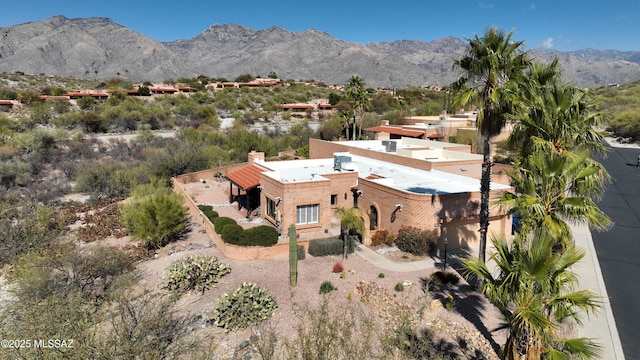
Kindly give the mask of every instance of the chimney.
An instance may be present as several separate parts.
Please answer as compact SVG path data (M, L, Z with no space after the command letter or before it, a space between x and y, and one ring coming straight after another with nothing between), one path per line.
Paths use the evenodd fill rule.
M253 150L249 153L248 154L248 163L252 165L256 163L263 162L264 162L265 158L265 153L263 152L257 152L254 150Z
M389 126L389 120L381 120L381 126Z
M378 140L389 140L390 138L390 133L386 132L380 132L375 135L375 139Z

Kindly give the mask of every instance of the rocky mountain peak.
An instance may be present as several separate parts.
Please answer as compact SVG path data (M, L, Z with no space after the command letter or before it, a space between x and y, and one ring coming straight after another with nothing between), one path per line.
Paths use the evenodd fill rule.
M362 45L337 39L320 30L310 29L304 32L294 32L275 26L260 31L239 24L214 24L193 38L170 42L158 42L103 17L72 19L59 15L43 21L17 25L0 29L0 71L8 72L43 73L62 76L110 78L126 70L127 76L134 81L159 81L180 77L193 77L199 75L232 78L242 74L263 75L273 71L286 79L313 79L330 83L345 83L354 73L364 77L368 86L379 87L397 87L435 85L447 85L455 80L450 68L454 60L461 55L467 45L462 39L447 37L431 41L403 40ZM581 52L566 53L547 51L531 51L538 59L548 61L557 55L567 80L581 86L600 86L612 83L624 83L640 79L640 52L603 51L588 49Z

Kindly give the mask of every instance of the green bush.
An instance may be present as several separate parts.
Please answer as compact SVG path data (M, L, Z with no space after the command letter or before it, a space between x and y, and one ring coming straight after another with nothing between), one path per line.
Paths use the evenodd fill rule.
M460 279L455 273L447 271L438 271L431 274L431 280L436 283L443 285L449 285L447 284L457 285Z
M308 253L313 256L341 255L343 252L343 241L338 238L330 238L328 239L323 239L311 240L309 243L309 248ZM349 237L348 253L353 253L355 249L355 245L353 239Z
M432 253L435 250L438 234L436 230L421 230L421 229L409 226L410 227L402 227L399 231L398 235L395 241L395 245L402 251L410 253L414 255L424 255Z
M237 222L233 219L228 217L218 217L213 222L215 230L218 234L222 235L223 228L228 225L231 224L236 224L237 226Z
M298 245L297 248L297 256L298 260L302 260L305 259L305 249L303 245Z
M395 291L400 292L401 292L404 290L404 286L403 283L397 283L395 286Z
M180 292L184 292L192 290L199 291L203 293L217 282L223 276L230 273L231 269L229 265L221 262L215 257L196 256L194 257L189 256L184 259L173 263L167 270L161 288L171 291Z
M320 294L326 294L331 292L332 291L337 290L337 288L329 281L324 281L321 285L319 291Z
M385 274L381 272L381 273L378 274L378 278L385 278Z
M388 230L378 230L374 232L373 231L371 238L372 243L370 244L373 246L377 246L382 245L391 246L393 243L393 235L392 237Z
M256 227L245 230L242 234L240 238L240 245L245 246L260 246L267 247L275 245L278 241L278 231L271 226L265 225L261 225Z
M186 222L187 210L183 205L183 200L180 195L167 188L163 188L153 189L149 187L151 194L135 194L131 200L122 207L122 217L126 226L132 233L134 239L142 240L148 248L157 249L162 247L172 240L176 239L186 228Z
M224 242L231 244L238 245L242 245L242 238L245 231L240 225L234 223L230 223L224 226L220 235Z
M209 220L209 221L213 223L218 216L219 216L217 212L212 209L214 208L210 205L198 205L198 207Z
M208 320L216 326L233 331L240 329L244 329L268 319L274 315L278 307L275 297L259 286L255 283L245 282L237 289L222 295L218 300L214 313L210 314Z

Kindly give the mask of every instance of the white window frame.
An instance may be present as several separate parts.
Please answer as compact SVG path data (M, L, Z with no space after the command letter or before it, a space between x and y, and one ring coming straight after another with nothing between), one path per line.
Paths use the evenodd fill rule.
M296 211L296 225L314 224L319 223L319 204L308 204L306 205L301 205L297 206Z

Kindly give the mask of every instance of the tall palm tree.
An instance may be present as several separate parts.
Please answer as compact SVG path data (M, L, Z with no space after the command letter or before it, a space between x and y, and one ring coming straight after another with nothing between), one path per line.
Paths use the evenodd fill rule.
M592 197L601 193L607 176L606 171L602 165L589 159L587 151L576 153L566 151L562 153L534 153L522 161L517 160L514 166L514 170L507 173L515 189L515 193L504 193L497 202L504 210L516 210L520 217L519 228L522 235L526 237L537 229L558 240L561 245L568 246L573 242L571 231L566 222L585 222L592 228L599 230L607 230L612 224L610 218L597 206Z
M466 276L476 276L483 279L482 291L500 310L504 321L502 327L508 330L508 336L504 351L504 359L563 359L578 358L585 359L598 357L600 353L599 346L586 338L564 339L559 334L563 321L571 319L581 325L580 313L594 311L599 307L596 294L585 290L574 290L578 277L570 270L584 255L584 251L575 247L569 247L559 252L553 250L556 241L541 234L538 240L528 245L521 244L518 237L511 245L503 238L494 239L495 251L489 256L496 264L495 273L490 270L487 265L478 258L463 260L466 268Z
M589 156L593 153L604 154L603 135L597 128L600 122L586 91L562 83L557 59L548 64L533 63L527 71L527 81L520 83L521 98L526 110L515 124L506 146L516 153L515 170L509 173L516 193L503 195L499 202L504 207L518 211L521 217L521 231L542 227L565 245L572 241L571 231L565 221L579 222L586 221L589 226L598 230L605 230L611 226L611 221L597 206L593 200L601 197L604 191L604 184L611 178L602 165Z
M596 154L604 154L603 135L597 128L602 124L601 119L595 111L587 91L568 84L561 83L561 76L557 58L548 64L534 63L527 72L527 81L521 84L521 97L525 106L526 110L516 123L507 143L507 147L517 151L518 155L523 158L536 151L556 152L571 151L576 148L584 149Z
M364 215L363 211L357 207L353 207L348 209L340 208L336 210L336 215L340 217L341 235L344 245L343 258L347 259L348 242L350 233L355 232L360 234L364 236L366 231L365 223L363 219Z
M499 134L508 117L516 112L519 102L518 97L517 84L521 82L525 71L530 63L528 54L522 51L523 41L511 41L512 31L507 34L502 30L490 26L485 32L482 38L477 35L472 39L467 39L468 43L465 53L453 64L453 70L461 70L462 74L456 84L459 93L456 98L455 105L466 106L481 103L478 113L478 128L483 140L483 158L481 184L480 231L480 242L479 257L484 262L485 258L487 234L489 223L489 203L492 157L490 144L492 139Z
M365 110L369 103L368 95L365 89L365 79L356 75L351 77L348 81L346 89L346 95L350 98L353 109L354 118L356 116L360 123L358 133L358 138L360 137L363 125L363 119ZM356 123L356 119L354 119L354 130L352 135L354 141L356 138L356 133L355 129Z

